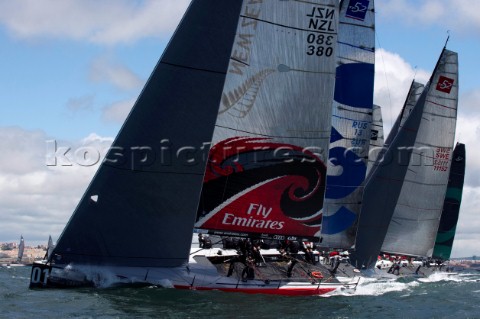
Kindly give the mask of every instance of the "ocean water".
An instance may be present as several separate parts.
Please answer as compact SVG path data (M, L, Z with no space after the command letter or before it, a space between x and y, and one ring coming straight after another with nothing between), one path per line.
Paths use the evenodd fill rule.
M453 275L435 274L428 278L385 280L362 279L355 291L340 292L328 297L290 297L199 291L183 291L153 287L130 288L84 289L62 289L32 290L28 288L29 282L30 267L13 267L8 269L0 267L0 318L165 318L331 318L472 318L480 318L480 272L461 272Z

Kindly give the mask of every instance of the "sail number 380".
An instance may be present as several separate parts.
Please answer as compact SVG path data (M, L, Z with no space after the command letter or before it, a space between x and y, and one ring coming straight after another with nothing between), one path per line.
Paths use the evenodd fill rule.
M310 33L307 37L307 43L309 44L306 51L307 55L325 56L330 57L333 53L333 36L325 36L324 34L320 34Z

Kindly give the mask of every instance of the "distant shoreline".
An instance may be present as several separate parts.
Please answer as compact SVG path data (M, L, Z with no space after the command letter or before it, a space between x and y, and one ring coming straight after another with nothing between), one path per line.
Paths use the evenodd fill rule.
M30 264L37 260L41 260L45 256L46 250L45 248L31 247L25 247L23 256L20 264ZM15 248L11 250L0 250L0 255L5 256L0 258L0 264L17 264L18 252L18 248Z

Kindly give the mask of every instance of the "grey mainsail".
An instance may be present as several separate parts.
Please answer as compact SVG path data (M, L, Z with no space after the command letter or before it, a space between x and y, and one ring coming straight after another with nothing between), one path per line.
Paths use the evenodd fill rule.
M334 90L338 16L338 2L334 0L321 1L245 1L229 66L203 186L196 227L214 234L283 239L288 238L318 240L325 187L326 153L329 144L331 121L331 108Z
M389 133L385 143L388 146L389 143L391 143L398 132L399 128L401 128L410 114L417 102L420 96L424 89L424 85L416 81L412 81L407 97L400 113L397 119Z
M392 253L425 256L431 254L443 202L446 184L445 180L450 164L450 154L454 139L457 110L458 82L458 58L455 52L444 49L429 82L412 111L388 147L381 161L377 163L365 186L364 203L360 217L355 253L350 258L359 267L373 267L381 249Z
M465 144L457 143L453 152L452 163L450 169L448 185L443 208L432 257L436 259L446 260L450 259L450 255L451 253L456 231L456 226L458 221L462 196L465 173L466 161L466 155Z
M327 171L327 185L323 212L321 236L323 241L321 245L332 248L350 248L354 245L356 232L357 220L362 205L363 185L367 168L371 133L374 79L375 43L375 17L373 0L351 0L341 2L339 25L338 56L336 73L335 94L333 104L332 129L329 150L329 165Z
M372 170L375 166L375 162L382 159L385 152L404 123L408 117L413 108L416 104L424 88L424 85L415 81L412 81L408 94L400 113L397 118L386 139L381 141L382 145L377 142L375 144L371 142L371 146L369 154L369 166L367 169L367 176L371 174ZM374 104L374 122L375 120L375 106Z
M187 262L191 243L192 231L198 204L206 162L203 155L207 153L211 141L236 32L242 1L238 0L193 0L108 153L59 239L50 260L58 265L74 262L79 264L168 267L180 265Z

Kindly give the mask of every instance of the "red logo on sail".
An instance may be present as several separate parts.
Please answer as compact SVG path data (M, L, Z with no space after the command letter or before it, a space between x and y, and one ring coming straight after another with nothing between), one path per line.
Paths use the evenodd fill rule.
M279 235L315 237L320 230L321 214L325 189L326 167L320 158L309 150L293 145L272 142L269 138L241 137L228 138L216 144L210 150L198 212L196 227L218 231L222 231L266 235Z
M439 80L436 87L436 90L449 94L450 94L451 90L453 86L454 80L450 78L448 78L444 76L440 76Z

